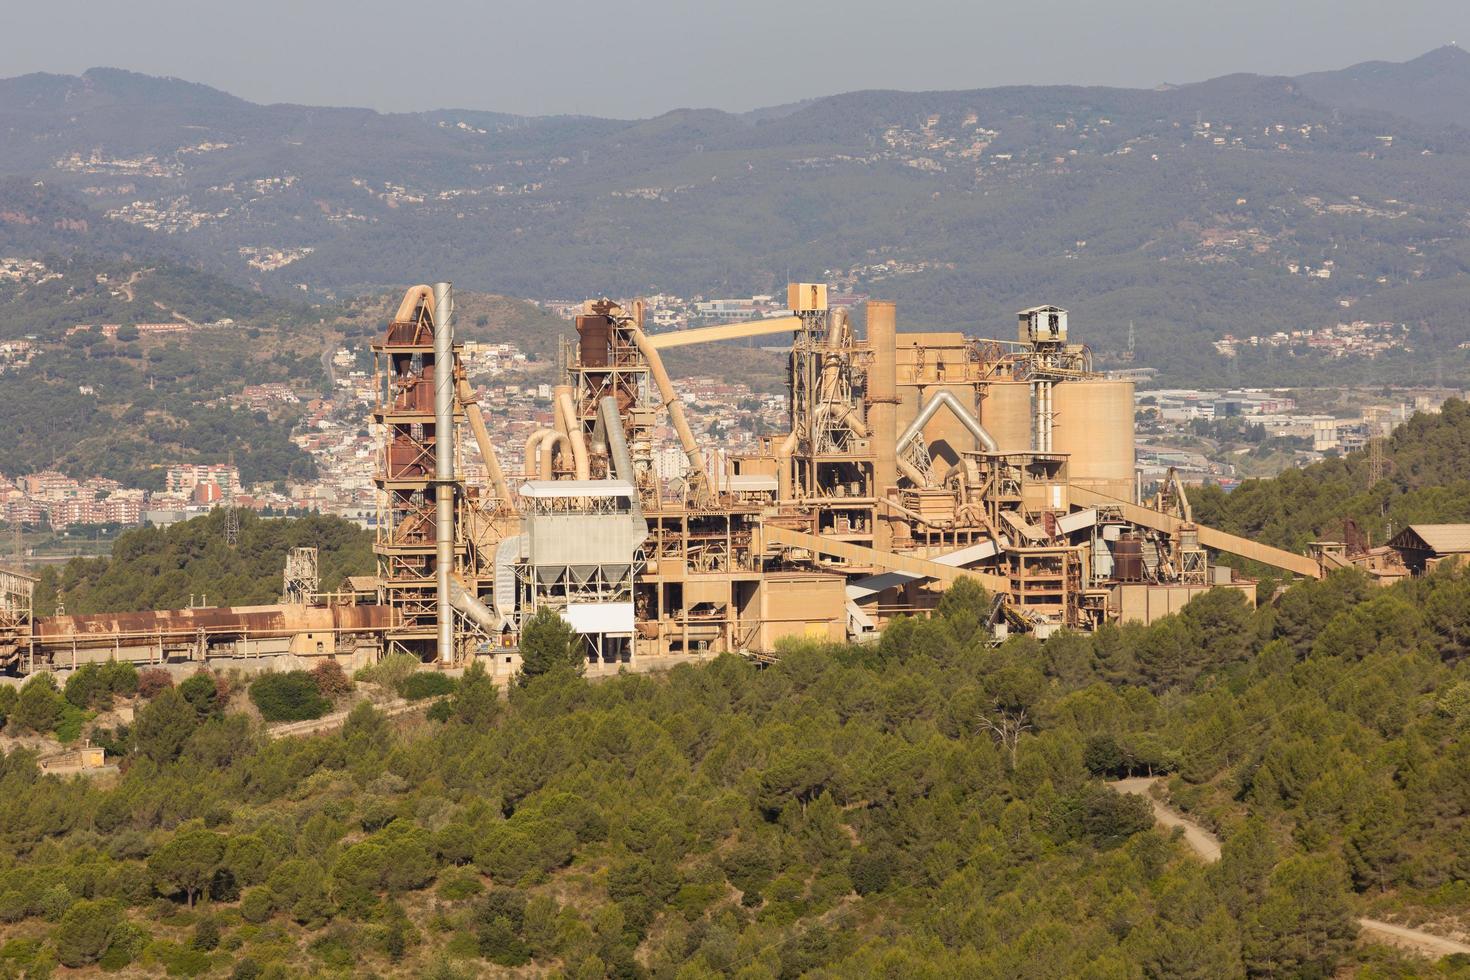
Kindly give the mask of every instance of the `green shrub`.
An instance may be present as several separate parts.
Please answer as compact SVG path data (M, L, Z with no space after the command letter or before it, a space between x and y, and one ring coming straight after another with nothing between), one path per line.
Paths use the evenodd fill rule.
M222 714L226 698L222 696L221 686L213 673L201 670L185 680L178 686L178 690L190 704L201 719Z
M134 744L139 752L159 764L170 762L179 757L185 743L198 727L198 716L194 709L177 689L167 688L138 713L133 729Z
M472 869L464 868L448 869L441 874L437 893L440 898L447 901L455 901L473 897L484 892L484 886L479 877Z
M154 943L154 950L159 959L165 966L167 975L190 977L200 976L209 970L210 962L209 955L201 951L178 946L174 943Z
M50 733L60 719L64 701L51 674L42 672L28 680L20 691L12 717L13 722L23 729L39 733Z
M97 663L89 663L82 666L68 677L63 688L65 700L78 709L86 709L95 703L102 704L105 696L110 702L110 695L101 665Z
M376 684L399 693L404 681L418 673L421 663L418 658L408 654L392 654L382 659L376 664L359 669L355 675L358 680Z
M136 668L131 662L118 660L109 662L101 666L101 672L108 691L113 694L123 696L131 696L137 692L139 684L139 673Z
M76 968L97 962L112 943L123 923L123 908L120 902L109 899L94 901L84 899L73 904L62 917L52 938L59 961L65 966Z
M262 923L270 918L274 910L272 896L269 888L261 886L247 889L243 894L240 901L239 909L241 916L246 922L254 924Z
M4 727L9 717L13 714L18 698L18 690L15 686L8 684L0 684L0 730Z
M207 952L212 951L220 945L220 932L219 927L213 917L206 916L197 923L190 941L191 948Z
M330 707L330 702L320 694L315 679L307 671L293 671L287 673L269 674L259 677L250 687L250 698L266 721L296 721L320 718Z
M455 716L454 706L447 700L440 700L431 705L426 714L427 720L438 722L446 722Z
M455 690L456 685L454 680L445 674L434 672L419 672L404 680L400 690L401 695L410 700L418 700L450 694Z
M55 733L58 740L63 743L70 743L76 741L80 736L84 725L93 715L89 712L84 711L69 702L65 702L61 706L59 716L55 726Z

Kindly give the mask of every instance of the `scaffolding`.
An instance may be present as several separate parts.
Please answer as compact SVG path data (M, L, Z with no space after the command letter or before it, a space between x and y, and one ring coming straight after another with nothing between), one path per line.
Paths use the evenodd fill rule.
M28 665L32 658L32 645L34 629L34 590L37 579L16 570L0 567L0 669L12 669L24 662Z

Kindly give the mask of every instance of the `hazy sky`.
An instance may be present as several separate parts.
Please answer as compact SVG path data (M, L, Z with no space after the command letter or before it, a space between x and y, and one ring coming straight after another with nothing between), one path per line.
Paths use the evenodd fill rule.
M231 0L0 0L0 77L35 71L75 73L99 64L203 82L255 101L367 106L387 110L459 107L526 113L577 113L631 117L696 105L739 110L862 88L934 89L1033 83L1090 83L1141 86L1197 80L1235 71L1294 74L1374 59L1403 60L1457 39L1470 46L1470 2L1455 0L909 0L406 0Z

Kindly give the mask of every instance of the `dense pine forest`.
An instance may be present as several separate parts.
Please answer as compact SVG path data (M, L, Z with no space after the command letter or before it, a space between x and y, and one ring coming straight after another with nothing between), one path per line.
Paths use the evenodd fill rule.
M1372 535L1374 545L1384 543L1389 528L1400 529L1411 523L1453 523L1470 521L1470 481L1463 464L1470 455L1470 404L1453 398L1436 414L1418 414L1394 431L1385 444L1385 476L1370 486L1367 452L1355 452L1262 480L1247 480L1229 494L1214 486L1190 490L1195 518L1203 523L1289 549L1304 550L1308 542L1321 539L1342 540L1344 518L1351 518Z
M162 528L142 527L122 533L114 544L110 558L74 558L62 566L47 566L41 571L36 594L37 614L50 615L60 601L69 614L179 608L207 599L211 605L246 605L279 601L285 558L292 547L317 547L322 589L337 590L347 576L373 572L372 535L345 519L316 515L285 519L262 517L247 511L236 511L239 524L238 538L233 547L226 538L226 510L217 508L208 515Z
M990 645L982 628L988 598L966 583L952 589L931 619L900 619L873 646L791 646L768 668L732 656L660 675L584 680L554 629L507 695L477 668L458 681L388 661L352 680L328 670L248 678L200 673L175 685L155 671L102 670L0 690L8 752L0 765L0 977L62 975L75 968L144 975L240 977L529 975L651 977L1384 977L1464 975L1470 963L1420 960L1362 939L1355 920L1365 915L1464 939L1470 918L1470 572L1450 568L1383 590L1352 571L1293 586L1254 609L1235 591L1212 592L1160 623ZM74 562L42 581L42 601L85 611L175 603L206 587L231 603L271 598L287 546L322 547L324 585L366 567L366 536L337 520L246 520L231 550L214 517L123 536L111 560ZM1330 531L1343 516L1398 521L1462 517L1454 460L1465 458L1470 407L1451 401L1440 416L1419 416L1393 436L1385 480L1367 489L1358 455L1195 501L1200 518L1287 544ZM1223 860L1207 866L1155 822L1147 802L1112 791L1111 779L1157 775L1171 803L1222 837ZM118 774L85 781L41 774L36 736L101 743L121 762ZM269 721L317 716L351 709L341 730L302 738L270 738ZM427 714L390 719L363 696L380 692L425 701Z
M1355 916L1369 912L1453 934L1470 924L1470 660L1470 575L1449 571L1379 592L1351 572L1292 588L1273 606L1253 611L1236 592L1212 593L1161 623L987 647L979 627L987 604L977 588L952 589L934 619L900 621L873 647L792 647L769 669L730 656L663 674L590 682L555 657L501 698L479 669L451 686L425 719L393 722L363 703L336 734L269 740L247 708L266 699L224 678L148 687L131 726L94 733L125 756L112 782L39 776L32 751L12 749L0 770L0 973L39 976L59 965L197 976L469 976L508 971L575 976L1213 977L1449 974L1388 949L1355 943ZM1154 825L1146 803L1105 788L1107 778L1164 773L1175 799L1223 835L1224 860L1208 867ZM22 692L8 722L15 734L43 696ZM84 698L130 697L99 683Z

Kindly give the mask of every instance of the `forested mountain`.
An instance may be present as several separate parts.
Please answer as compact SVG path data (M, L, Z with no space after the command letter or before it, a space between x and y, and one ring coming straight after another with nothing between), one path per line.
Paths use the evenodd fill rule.
M1470 55L1450 47L1400 66L1368 66L1298 79L1238 75L1153 91L1053 86L922 93L855 92L745 116L681 109L653 119L525 118L457 109L389 116L365 110L255 105L199 85L111 70L0 80L0 171L44 181L50 205L0 208L0 252L140 238L276 292L300 285L341 295L390 283L449 278L461 286L530 297L763 291L825 273L900 302L905 323L958 325L1005 337L1012 309L1046 300L1075 309L1078 331L1103 354L1120 350L1133 320L1140 363L1194 378L1221 365L1207 341L1223 334L1311 328L1353 318L1408 323L1414 364L1436 356L1452 377L1465 372L1463 311L1470 299L1470 240L1460 193L1470 173L1470 131L1451 115L1470 86Z
M1343 519L1352 519L1379 545L1386 540L1389 527L1400 529L1411 523L1470 523L1470 477L1466 474L1465 461L1470 458L1470 404L1450 399L1438 414L1418 414L1395 431L1384 447L1384 478L1372 486L1366 450L1324 461L1268 479L1245 481L1228 494L1215 485L1189 491L1197 521L1287 549L1302 551L1313 540L1343 540Z
M1369 61L1340 70L1320 72L1300 76L1297 80L1307 96L1328 105L1376 111L1439 125L1470 126L1470 75L1466 71L1464 50L1449 44L1404 63Z
M356 708L340 734L268 741L240 707L266 699L205 675L176 692L151 680L132 726L92 736L125 755L116 783L41 777L24 749L0 760L0 918L6 923L0 970L43 972L49 964L267 978L331 974L466 977L516 969L578 977L1287 977L1452 975L1354 941L1359 913L1424 923L1449 936L1467 931L1470 691L1463 623L1470 578L1453 571L1377 593L1351 573L1291 589L1274 608L1252 612L1237 592L1215 592L1156 625L983 646L986 596L959 584L932 621L900 621L873 648L790 647L770 669L727 655L710 664L589 684L561 666L524 679L503 704L482 671L471 671L425 721L397 730L369 705ZM1157 829L1145 802L1106 790L1098 780L1147 771L1170 774L1174 798L1223 834L1224 860L1208 868ZM60 698L41 677L0 701L13 733L54 723ZM99 710L130 686L111 675L66 699Z

